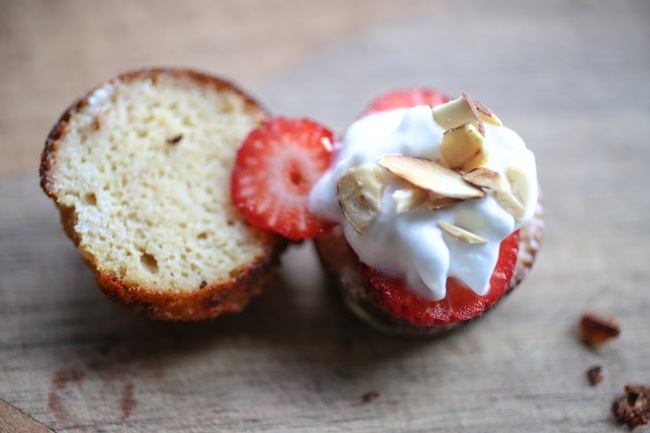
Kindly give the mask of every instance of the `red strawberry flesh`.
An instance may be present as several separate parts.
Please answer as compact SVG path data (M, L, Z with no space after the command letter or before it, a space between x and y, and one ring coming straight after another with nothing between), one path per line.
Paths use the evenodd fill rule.
M444 299L437 301L430 301L412 291L401 278L388 275L361 263L361 267L366 279L366 283L371 289L378 303L391 315L404 319L416 326L435 326L468 320L479 315L494 304L500 297L504 295L509 287L513 274L518 252L519 232L517 231L501 242L498 260L490 280L490 289L484 297L478 295L457 279L451 277L447 281L447 293Z
M238 151L231 181L231 197L235 206L242 210L250 223L258 227L270 230L289 239L297 241L318 236L330 228L332 224L321 220L308 211L309 191L330 165L332 160L331 150L323 144L323 140L334 142L333 133L321 125L309 119L292 119L279 117L270 120L251 132Z
M369 114L401 108L408 108L420 105L427 105L436 106L450 101L449 97L435 90L426 88L415 88L411 89L397 90L383 95L373 100L359 117L363 117Z

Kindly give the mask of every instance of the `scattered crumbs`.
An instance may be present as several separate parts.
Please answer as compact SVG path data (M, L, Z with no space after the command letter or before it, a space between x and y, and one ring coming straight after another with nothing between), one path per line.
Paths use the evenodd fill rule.
M203 280L200 284L200 288L204 288L207 284L207 281Z
M601 383L603 379L602 368L600 365L596 365L591 367L587 370L587 375L589 382L592 386L595 386Z
M589 312L582 315L580 322L580 329L583 341L594 347L599 346L611 339L618 337L620 334L620 326L616 323L612 317L602 317Z
M650 417L650 386L626 385L624 389L626 393L624 396L614 401L612 406L612 410L617 421L622 424L626 423L631 430L642 425L647 425Z
M372 402L377 399L380 395L381 394L377 391L373 390L366 393L362 396L362 400L366 403L368 403Z
M183 138L183 134L177 134L177 135L167 138L167 143L170 144L178 144Z

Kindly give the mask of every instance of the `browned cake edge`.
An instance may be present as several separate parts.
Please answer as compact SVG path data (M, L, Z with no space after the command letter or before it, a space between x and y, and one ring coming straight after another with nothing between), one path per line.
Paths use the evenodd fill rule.
M93 270L98 286L108 298L133 310L158 320L181 320L190 321L214 318L224 313L230 313L242 311L250 300L261 293L276 281L280 255L286 249L287 243L285 239L264 232L265 242L265 249L263 254L239 269L233 269L228 280L214 282L204 281L196 289L182 293L171 291L161 291L136 285L130 286L125 285L121 277L98 268L97 264L82 255L84 262ZM40 184L44 192L53 199L60 213L62 224L65 232L75 245L79 246L79 238L74 229L76 222L75 210L58 204L51 175L60 139L66 135L70 119L88 105L93 89L70 106L55 124L47 138L41 159L40 172ZM122 74L102 85L146 79L151 79L154 84L161 75L179 78L188 78L202 85L212 86L219 92L231 92L241 97L245 104L246 113L259 116L261 120L268 116L267 111L255 100L229 81L189 69L179 68L144 68Z

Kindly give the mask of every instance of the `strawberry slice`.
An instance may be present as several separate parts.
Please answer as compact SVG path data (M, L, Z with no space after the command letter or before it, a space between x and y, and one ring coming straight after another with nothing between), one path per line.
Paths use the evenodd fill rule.
M377 302L387 310L391 315L402 318L417 326L434 326L468 320L479 315L496 302L508 289L512 278L518 252L519 232L516 231L501 242L498 260L490 280L490 288L486 296L479 296L457 279L451 277L447 281L447 295L444 299L437 301L430 301L410 290L402 279L388 275L362 264L362 268L368 285L373 292Z
M398 90L390 92L379 97L370 103L369 105L358 118L360 118L372 113L401 108L408 108L420 105L427 105L436 106L450 101L449 97L435 90L426 88L414 88L412 89Z
M231 181L231 196L233 204L243 211L248 221L255 226L272 231L289 239L297 241L317 236L328 230L333 224L319 219L308 211L308 201L311 188L330 165L332 160L331 146L324 142L334 143L334 134L321 125L309 119L292 119L279 117L267 121L248 135L237 154Z

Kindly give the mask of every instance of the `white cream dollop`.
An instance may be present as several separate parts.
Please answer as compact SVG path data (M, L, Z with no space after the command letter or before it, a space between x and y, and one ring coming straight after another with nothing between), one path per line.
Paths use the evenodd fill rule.
M356 231L342 212L337 195L337 181L350 167L368 164L379 166L378 161L384 155L394 154L440 160L439 149L444 131L435 121L430 106L419 106L408 109L398 109L372 114L358 120L349 127L342 142L335 144L336 161L315 185L310 194L310 210L320 218L339 222L346 239L362 262L385 273L403 278L412 290L430 300L439 300L445 298L447 277L458 278L479 295L485 295L489 290L489 281L497 261L500 242L533 216L537 199L536 165L534 156L517 133L506 127L485 124L485 149L488 161L483 165L505 177L506 167L518 167L527 177L526 211L523 220L519 222L489 194L479 199L470 199L436 210L431 210L424 206L402 213L396 213L393 194L405 185L405 181L390 175L382 197L380 215L363 235ZM451 237L438 226L437 221L444 221L472 232L486 240L485 244L473 244Z

